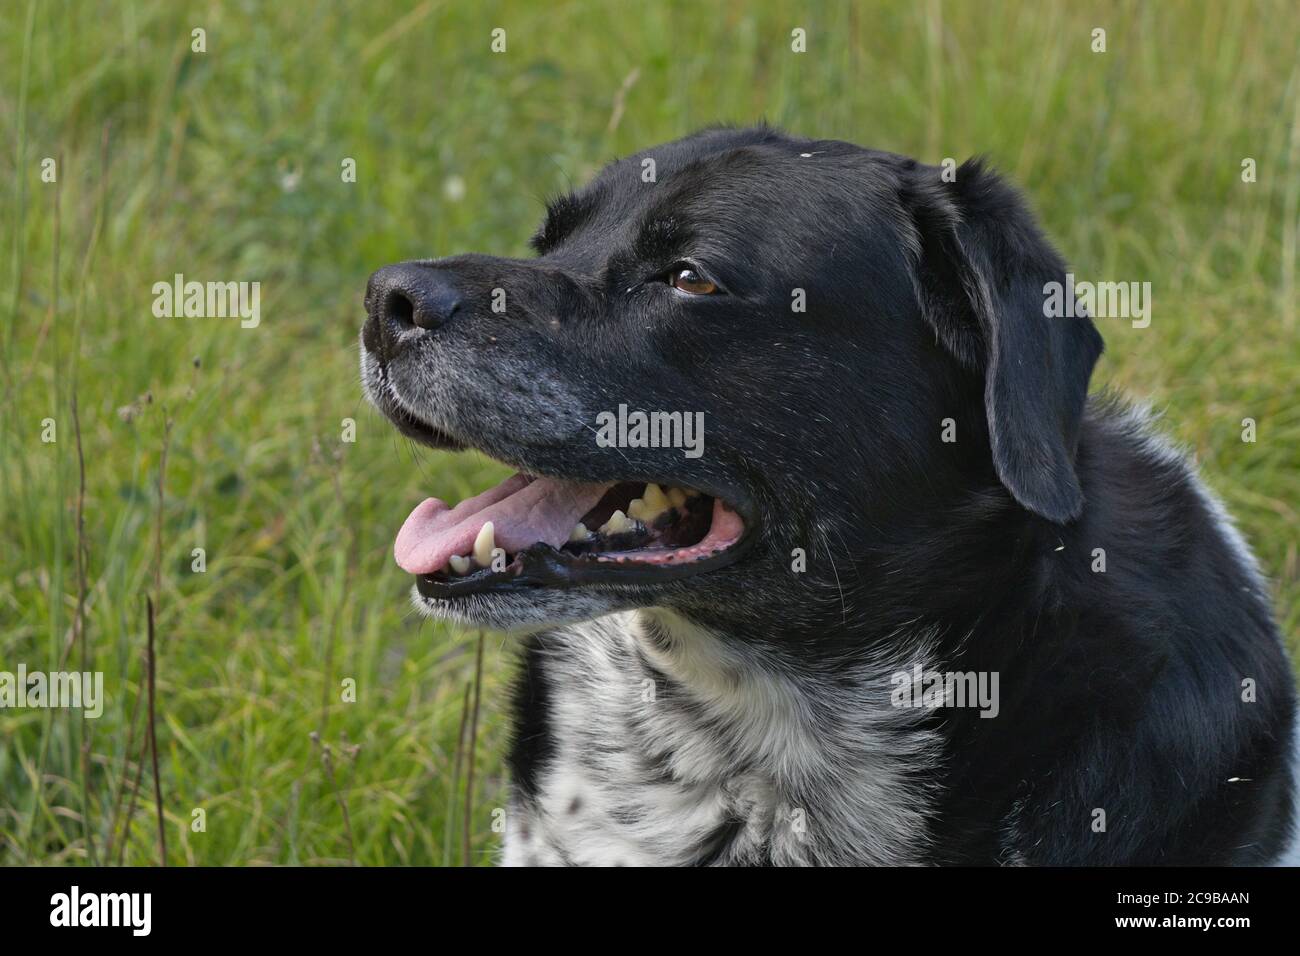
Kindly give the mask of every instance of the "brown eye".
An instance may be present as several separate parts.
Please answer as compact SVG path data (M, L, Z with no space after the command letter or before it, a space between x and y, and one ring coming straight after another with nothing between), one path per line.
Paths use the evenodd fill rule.
M667 278L668 284L677 289L684 292L697 295L708 295L717 292L717 286L712 282L704 278L697 270L689 266L678 266L669 271Z

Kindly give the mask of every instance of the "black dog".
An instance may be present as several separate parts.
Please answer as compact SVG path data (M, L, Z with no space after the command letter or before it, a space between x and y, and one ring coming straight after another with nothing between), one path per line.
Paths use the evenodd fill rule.
M765 128L710 130L611 164L586 188L553 204L527 261L472 255L389 266L370 278L361 365L368 396L405 434L436 448L477 448L521 473L455 509L431 498L413 512L396 541L399 564L417 575L415 601L427 614L475 625L529 631L518 690L506 863L796 864L800 863L1251 864L1284 860L1295 822L1293 680L1253 558L1213 497L1135 413L1085 396L1103 342L1089 318L1047 318L1045 290L1067 271L1013 189L975 161L945 180L939 168L840 142L800 140Z

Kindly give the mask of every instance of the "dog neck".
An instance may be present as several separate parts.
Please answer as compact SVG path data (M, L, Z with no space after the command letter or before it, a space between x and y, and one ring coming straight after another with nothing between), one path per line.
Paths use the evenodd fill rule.
M920 862L926 851L926 824L937 776L939 738L923 726L922 711L892 707L890 693L895 663L858 658L815 666L796 665L764 648L659 608L609 616L537 637L530 646L528 667L545 673L547 753L528 780L516 780L516 796L507 823L506 862L702 864L904 864ZM920 655L926 653L926 634L899 635Z

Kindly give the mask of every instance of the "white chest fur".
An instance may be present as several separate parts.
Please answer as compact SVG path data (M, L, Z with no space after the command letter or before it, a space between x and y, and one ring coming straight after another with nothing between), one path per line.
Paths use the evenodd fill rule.
M917 782L937 760L937 739L917 726L918 711L890 706L890 677L901 661L846 664L835 673L813 673L780 663L763 651L705 631L668 612L654 610L615 615L545 634L543 640L551 754L538 770L534 799L513 798L507 816L504 862L508 865L598 865L915 863L923 857L929 792Z

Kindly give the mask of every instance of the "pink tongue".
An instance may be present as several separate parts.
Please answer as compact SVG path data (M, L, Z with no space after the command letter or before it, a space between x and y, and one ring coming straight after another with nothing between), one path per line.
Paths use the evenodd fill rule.
M428 498L413 510L398 533L394 547L394 555L400 567L411 574L430 574L445 568L451 555L468 555L483 524L490 521L494 523L495 546L513 554L539 541L559 548L582 517L597 504L610 485L569 482L516 474L499 485L452 508L437 498Z

